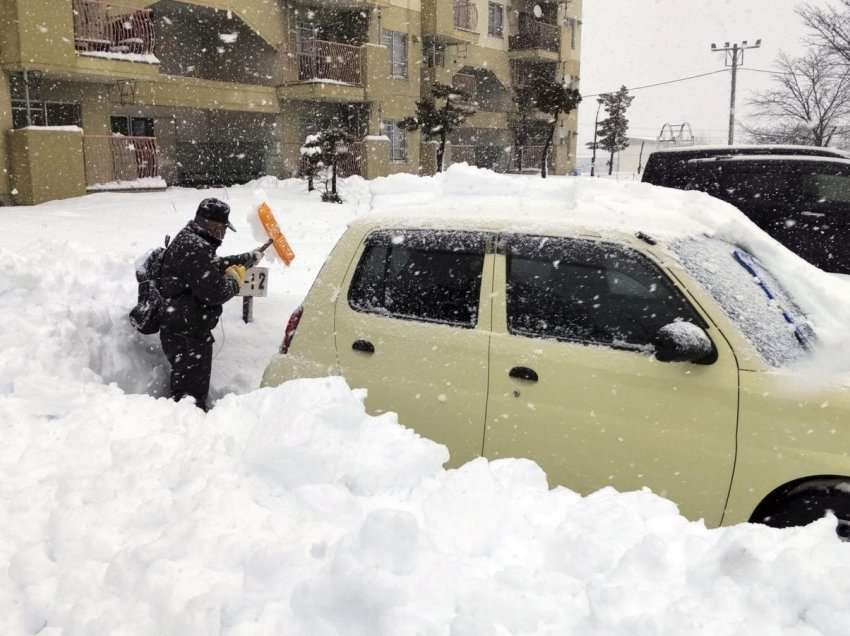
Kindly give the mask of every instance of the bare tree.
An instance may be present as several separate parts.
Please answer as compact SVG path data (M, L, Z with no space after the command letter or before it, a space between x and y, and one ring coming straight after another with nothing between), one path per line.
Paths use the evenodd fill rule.
M839 0L837 6L829 3L805 3L796 10L798 14L810 31L814 44L832 54L837 56L843 60L845 64L850 64L850 0Z
M781 52L776 63L777 69L773 88L756 94L749 102L756 119L763 123L745 128L755 143L782 143L821 146L828 146L850 116L850 68L820 49L812 49L801 57L792 58Z

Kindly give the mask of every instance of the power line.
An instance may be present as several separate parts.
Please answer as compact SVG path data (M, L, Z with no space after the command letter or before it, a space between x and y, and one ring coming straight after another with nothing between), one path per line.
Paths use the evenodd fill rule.
M729 69L722 69L714 71L708 72L656 83L647 85L627 88L630 91L642 90L656 87L678 83L713 75L729 72ZM600 93L596 94L582 95L583 99L598 97L606 93Z
M743 71L747 71L773 75L776 76L794 76L803 75L800 73L796 73L785 71L780 71L756 68L748 67L740 67L739 70ZM847 78L845 74L844 76L821 76L825 79L838 80L843 80Z

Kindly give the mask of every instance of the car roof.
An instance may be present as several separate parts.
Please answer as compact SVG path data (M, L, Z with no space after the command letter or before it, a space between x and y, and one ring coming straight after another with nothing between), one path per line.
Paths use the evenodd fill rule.
M351 224L351 228L359 228L365 233L384 230L424 230L472 232L572 238L618 243L646 249L653 247L666 248L674 239L670 237L655 236L648 230L637 229L633 231L600 226L596 227L583 224L537 218L525 220L468 215L415 217L380 214L358 219Z
M559 235L581 235L599 237L607 236L616 237L630 236L628 232L590 227L535 219L523 222L512 219L474 215L433 216L416 218L383 214L366 217L356 221L351 225L403 230L410 229L419 229L473 231L493 233L513 233L532 234L538 232Z
M850 154L838 149L813 146L778 145L735 145L731 146L707 145L703 146L680 146L656 150L650 155L660 155L691 154L707 156L728 155L774 155L797 156L817 156L841 158L850 158Z
M792 164L809 163L822 163L834 165L843 165L850 166L850 158L841 158L826 156L780 155L775 154L768 155L721 155L710 157L695 157L688 159L688 163L714 163L721 162L725 163L746 162L775 162Z

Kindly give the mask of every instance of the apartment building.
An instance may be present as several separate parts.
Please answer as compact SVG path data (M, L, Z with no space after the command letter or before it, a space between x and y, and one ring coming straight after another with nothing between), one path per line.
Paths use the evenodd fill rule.
M580 42L580 0L537 4L516 0L270 0L0 0L0 163L0 202L26 204L109 189L134 189L240 183L265 174L293 176L301 166L300 148L306 136L332 124L345 127L358 139L342 170L370 178L398 172L429 173L435 169L435 147L421 143L419 134L400 131L395 122L414 113L416 103L434 81L463 85L474 97L479 111L462 130L453 132L448 161L466 161L504 171L518 171L540 162L544 123L533 118L517 119L511 88L541 73L560 78L578 78ZM560 123L550 160L555 172L568 172L574 163L576 122L574 114Z

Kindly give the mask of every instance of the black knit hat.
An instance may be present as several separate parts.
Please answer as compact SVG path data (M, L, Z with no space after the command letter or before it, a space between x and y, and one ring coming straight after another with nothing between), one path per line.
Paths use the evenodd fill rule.
M196 218L203 218L214 222L225 223L230 230L235 231L237 230L229 221L230 206L226 203L216 198L207 198L202 201L199 206L196 213Z

